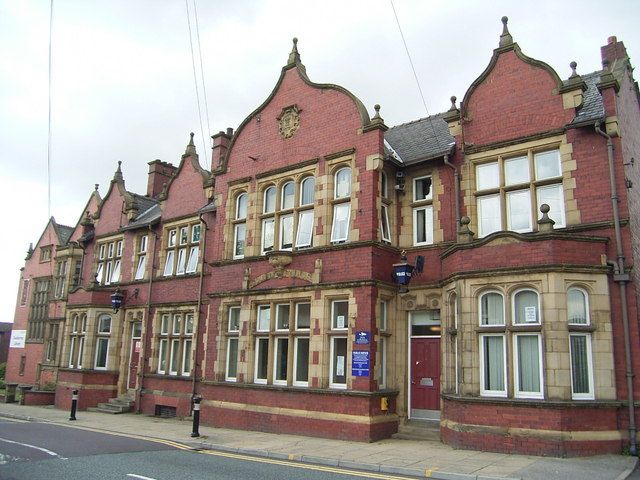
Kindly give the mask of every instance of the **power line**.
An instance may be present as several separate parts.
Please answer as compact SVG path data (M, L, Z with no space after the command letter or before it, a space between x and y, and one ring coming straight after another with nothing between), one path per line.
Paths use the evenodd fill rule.
M394 4L393 0L389 0L391 5L400 35L402 39L407 56L416 82L423 105L427 114L428 119L435 139L439 147L441 147L439 138L435 130L432 119L429 113L425 99L417 74L404 36Z
M213 146L213 141L210 135L212 131L210 126L208 104L206 92L206 86L203 66L201 45L199 32L199 28L198 15L196 5L196 0L193 0L193 4L195 20L197 37L199 58L200 64L202 86L204 102L208 132L208 136L210 141L210 145Z
M198 85L194 53L192 38L192 34L190 16L189 9L188 0L185 0L185 2L187 17L191 55L195 89L198 109L199 120L202 139L203 145L203 152L207 151L205 142L204 138L204 132L202 122L202 116L200 99Z
M50 0L50 26L48 52L48 125L47 148L47 218L51 218L51 164L52 130L52 100L51 102L52 94L52 39L53 17L53 0Z

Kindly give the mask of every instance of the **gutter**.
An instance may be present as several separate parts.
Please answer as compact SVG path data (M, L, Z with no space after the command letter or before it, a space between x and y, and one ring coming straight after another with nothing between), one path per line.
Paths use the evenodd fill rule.
M600 129L600 122L595 123L595 132L604 137L607 142L607 149L612 203L616 245L616 262L612 262L614 269L613 281L618 283L621 302L624 341L628 408L629 412L629 451L631 455L636 456L638 452L636 442L636 430L633 381L634 375L631 352L626 283L630 281L630 276L625 273L624 256L621 235L620 219L618 207L618 199L613 154L613 143L611 137Z

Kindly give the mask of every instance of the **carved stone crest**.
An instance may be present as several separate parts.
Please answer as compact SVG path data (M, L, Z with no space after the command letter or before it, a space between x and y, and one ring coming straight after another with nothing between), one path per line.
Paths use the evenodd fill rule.
M282 137L286 139L292 137L299 127L300 120L299 115L300 110L296 105L292 105L292 106L284 108L282 112L278 118L279 122L279 132Z

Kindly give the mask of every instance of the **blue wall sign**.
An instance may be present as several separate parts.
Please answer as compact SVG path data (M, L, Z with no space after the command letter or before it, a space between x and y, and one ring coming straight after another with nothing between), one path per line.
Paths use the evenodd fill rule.
M370 344L370 332L366 331L357 331L355 335L355 344L360 345L366 345Z
M364 377L368 377L370 368L370 351L352 351L352 376Z

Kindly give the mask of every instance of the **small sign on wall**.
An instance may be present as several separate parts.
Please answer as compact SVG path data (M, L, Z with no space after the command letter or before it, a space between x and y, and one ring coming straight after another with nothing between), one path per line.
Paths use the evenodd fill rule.
M12 330L11 338L10 341L9 348L24 348L25 346L26 334L26 330Z
M357 331L355 335L355 344L360 345L366 345L370 344L370 332L366 331Z
M369 377L370 363L369 351L352 351L352 376Z

